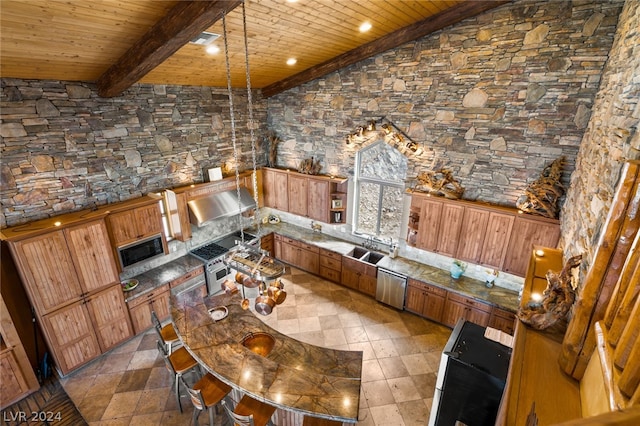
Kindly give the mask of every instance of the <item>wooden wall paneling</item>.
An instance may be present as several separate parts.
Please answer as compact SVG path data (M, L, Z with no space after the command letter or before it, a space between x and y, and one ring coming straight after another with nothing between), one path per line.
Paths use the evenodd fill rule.
M577 379L581 378L595 346L594 324L603 318L613 290L640 225L640 161L628 161L624 166L609 213L602 229L593 259L585 278L563 341L559 362L563 370Z
M616 346L619 338L640 293L640 232L638 232L632 250L626 262L617 285L606 312L604 321L608 329L608 341L611 345Z

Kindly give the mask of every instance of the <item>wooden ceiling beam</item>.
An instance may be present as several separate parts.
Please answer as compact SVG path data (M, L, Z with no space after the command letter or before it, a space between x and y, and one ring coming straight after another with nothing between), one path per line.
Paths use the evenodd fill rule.
M114 64L97 80L98 94L103 97L112 97L120 94L134 84L191 40L222 18L226 14L242 3L242 0L214 0L210 1L179 1L169 12L166 16L159 21L144 35Z
M398 30L371 42L351 50L325 62L307 69L299 73L262 88L262 94L266 97L272 96L294 87L298 86L370 57L432 33L441 29L509 2L512 0L490 1L467 1L446 10L423 20Z

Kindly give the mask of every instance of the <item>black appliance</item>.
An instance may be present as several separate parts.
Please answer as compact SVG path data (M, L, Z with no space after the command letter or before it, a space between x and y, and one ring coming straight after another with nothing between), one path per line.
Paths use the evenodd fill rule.
M141 262L150 260L154 258L165 254L163 240L161 233L150 237L130 244L125 246L118 247L118 255L121 267L125 269Z
M242 242L242 235L240 231L227 235L212 242L199 247L191 251L190 254L205 262L205 277L209 296L222 291L222 284L227 278L230 272L228 267L223 262L224 256L229 250ZM255 243L256 239L254 235L244 232L244 239L245 243Z
M429 426L452 426L458 422L468 426L494 426L506 381L511 353L511 348L485 337L485 327L460 319L456 325L443 351L440 364L429 422Z

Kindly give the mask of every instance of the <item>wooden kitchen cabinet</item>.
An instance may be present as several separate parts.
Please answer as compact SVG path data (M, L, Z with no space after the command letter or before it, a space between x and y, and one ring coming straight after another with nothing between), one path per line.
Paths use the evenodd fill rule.
M560 234L559 222L555 220L531 216L525 214L516 216L508 246L504 267L504 271L521 276L525 276L531 254L534 245L553 248L557 247Z
M89 296L85 299L94 328L99 345L103 353L132 336L132 329L127 308L123 300L122 289L118 286L111 286L105 290Z
M120 247L153 235L164 234L163 230L162 217L158 200L151 200L150 204L141 206L110 214L108 218L109 229L111 234L114 247Z
M486 266L502 271L507 253L509 236L511 235L512 230L515 219L514 215L495 212L491 212L489 217L480 259L480 264Z
M269 233L269 234L262 236L260 241L261 249L266 251L270 254L268 255L274 256L274 242L275 242L273 233Z
M444 310L447 291L441 288L430 285L413 279L409 279L408 283L406 296L405 309L437 322L441 322Z
M488 326L502 331L508 334L512 335L514 334L516 317L514 313L493 306L490 317Z
M133 299L127 301L130 316L134 331L136 335L150 328L153 324L151 314L154 310L160 321L167 319L170 314L169 310L170 288L168 283L157 288L150 292Z
M319 273L319 260L318 247L287 237L279 236L280 238L276 241L280 246L280 254L275 256L283 261L308 272L318 275Z
M441 201L429 199L421 199L418 213L419 217L418 224L418 229L416 241L416 247L435 252L438 250L438 245L439 239L438 235L443 205Z
M330 185L329 192L330 198L329 223L333 223L342 224L346 223L346 217L348 194L348 179L340 178L332 178L329 185Z
M65 374L97 357L102 353L95 332L86 304L83 299L43 316L41 320L49 346L59 369Z
M263 184L263 193L265 206L284 211L288 211L289 205L288 192L288 179L289 171L270 168L263 168L262 176Z
M319 275L326 279L337 283L341 283L342 263L342 256L338 253L322 248L320 248L319 255Z
M491 314L491 306L482 302L452 292L448 292L443 315L442 323L453 328L460 318L480 325L485 327L488 325Z
M307 217L326 223L332 223L331 219L329 216L330 204L331 200L330 195L330 181L325 178L309 178L308 185L308 206ZM339 210L332 210L335 212Z
M475 263L479 263L490 212L484 209L469 207L465 207L459 234L458 244L455 257L462 260Z
M341 281L343 285L369 295L371 296L375 296L377 287L377 267L347 256L342 256L342 262Z
M293 174L289 176L288 183L288 212L294 214L306 217L308 212L308 195L309 181L308 177L301 175Z
M463 206L455 204L445 203L442 207L441 217L439 226L437 252L443 255L452 257L455 256L458 244L458 240L464 212Z

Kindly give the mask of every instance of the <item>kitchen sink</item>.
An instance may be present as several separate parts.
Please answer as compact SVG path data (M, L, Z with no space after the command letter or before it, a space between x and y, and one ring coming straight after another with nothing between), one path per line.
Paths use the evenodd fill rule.
M351 252L347 253L347 256L364 262L372 265L376 265L384 256L382 253L372 252L366 249L359 247L355 247Z
M267 356L273 349L275 345L276 340L271 334L264 332L251 332L244 336L241 342L243 346L255 353L262 356Z

